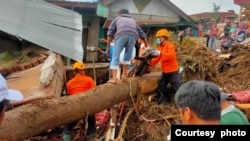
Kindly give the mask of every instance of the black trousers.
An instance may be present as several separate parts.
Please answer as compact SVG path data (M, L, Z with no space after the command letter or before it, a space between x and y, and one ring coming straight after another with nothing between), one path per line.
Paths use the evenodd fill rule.
M209 42L210 38L209 35L206 35L206 47L209 47Z
M135 57L138 57L139 56L140 44L137 42L136 41L135 48L136 50Z
M158 91L159 91L165 95L167 97L169 97L169 93L167 92L166 88L169 83L172 85L174 92L175 94L181 85L181 81L180 76L178 71L175 72L169 73L162 73L161 77L158 83Z

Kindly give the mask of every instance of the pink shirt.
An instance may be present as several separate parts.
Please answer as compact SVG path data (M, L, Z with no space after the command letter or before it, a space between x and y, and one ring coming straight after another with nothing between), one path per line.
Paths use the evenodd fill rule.
M219 29L216 27L211 27L210 30L210 37L216 37L218 33Z

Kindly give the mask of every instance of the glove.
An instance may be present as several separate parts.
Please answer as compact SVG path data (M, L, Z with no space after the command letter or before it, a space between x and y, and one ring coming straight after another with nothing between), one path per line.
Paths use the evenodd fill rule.
M150 49L145 50L151 55L151 56L156 57L161 55L161 52L158 50L150 48Z

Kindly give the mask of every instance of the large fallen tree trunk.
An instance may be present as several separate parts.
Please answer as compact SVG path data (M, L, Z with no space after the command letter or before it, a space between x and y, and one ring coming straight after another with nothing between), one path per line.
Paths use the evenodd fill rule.
M151 94L157 89L157 82L161 73L152 73L146 75L142 77L136 77L130 78L125 81L119 81L115 84L111 84L109 83L98 86L84 93L72 96L66 96L57 98L45 99L41 100L18 107L13 110L6 112L5 118L0 127L0 139L17 140L23 139L34 136L38 134L46 131L50 129L58 127L69 122L76 121L89 114L90 115L100 112L110 107L132 97L131 96L135 96L138 94Z

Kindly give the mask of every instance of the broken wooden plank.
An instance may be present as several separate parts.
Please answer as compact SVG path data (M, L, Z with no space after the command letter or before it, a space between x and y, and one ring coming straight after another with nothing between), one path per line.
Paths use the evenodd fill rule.
M228 54L221 54L217 57L222 58L230 58L232 54L230 53L226 53Z

